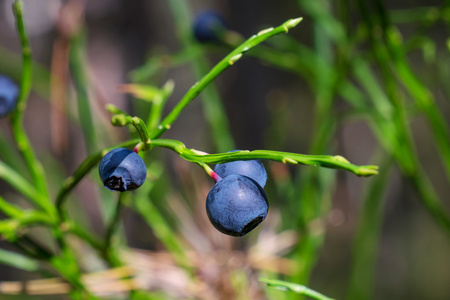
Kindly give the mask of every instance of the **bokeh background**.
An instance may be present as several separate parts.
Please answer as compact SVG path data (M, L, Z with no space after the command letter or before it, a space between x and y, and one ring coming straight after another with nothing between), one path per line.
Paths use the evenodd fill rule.
M423 194L417 191L417 180L429 180L443 211L449 211L449 177L442 153L433 136L433 122L411 95L401 76L393 54L380 58L367 29L369 25L360 1L262 0L234 1L185 1L176 8L176 1L108 0L88 1L24 0L25 17L35 64L32 91L25 117L25 126L38 157L42 160L52 192L56 193L62 180L73 172L89 151L78 120L76 91L68 62L74 36L80 35L88 85L89 100L94 121L97 151L130 138L128 130L111 126L104 105L110 103L144 119L149 112L149 104L128 94L123 84L138 83L160 87L171 78L176 83L164 112L169 111L202 74L232 50L232 45L222 43L202 45L184 37L191 28L187 22L203 11L214 11L221 14L230 30L247 38L265 28L279 25L290 18L303 17L303 21L286 36L275 37L261 46L275 57L275 63L252 51L217 78L213 87L188 106L164 137L182 140L187 146L208 152L228 152L211 128L205 104L211 97L220 100L236 149L265 149L310 154L342 155L355 164L381 164L384 181L379 188L370 189L375 178L361 178L343 171L325 170L315 172L311 166L288 166L265 162L270 179L266 190L271 208L268 219L256 230L241 240L221 236L207 221L202 206L213 183L202 170L164 149L155 149L147 158L160 173L154 181L151 199L183 245L205 259L226 251L223 261L198 262L198 278L205 282L215 299L298 299L296 294L268 290L256 280L262 274L304 284L334 299L450 299L450 254L449 228L439 225L423 204ZM381 2L389 19L402 36L400 47L411 72L430 93L446 127L441 136L447 137L450 118L449 61L450 1L397 1L366 1L366 12L373 21L374 40L385 41ZM379 120L372 95L352 63L358 59L366 63L387 98L397 95L415 157L420 167L415 178L402 167L401 158L388 145L393 143L388 125L376 127ZM104 221L111 213L116 196L99 189L95 171L76 188L70 207L72 216L100 235L104 234ZM167 247L139 210L129 207L124 210L120 233L122 247L165 253ZM0 0L0 72L20 81L21 73L20 47L9 0ZM266 261L260 269L249 262L252 246L272 247L286 240L287 247L276 252L293 271L281 271L283 263L279 261L275 272L268 271ZM329 81L334 76L347 80L363 92L364 109L348 102ZM42 278L42 274L0 265L0 282ZM164 280L150 286L161 299L190 297ZM1 193L7 199L28 206L7 184L0 183ZM9 122L0 120L2 142L11 141ZM35 234L45 242L52 243L48 232L36 230ZM310 51L316 61L302 62L304 48ZM234 251L241 251L242 262L234 263ZM2 241L0 248L16 251L8 242ZM92 265L100 267L98 259L92 258ZM201 55L188 47L200 47ZM327 61L329 69L323 68L320 61ZM243 275L247 285L237 283ZM314 245L304 246L310 237ZM383 120L388 124L398 124L393 120ZM341 29L348 38L340 39ZM80 252L93 254L80 246ZM370 239L363 243L365 232ZM184 281L174 275L174 281Z

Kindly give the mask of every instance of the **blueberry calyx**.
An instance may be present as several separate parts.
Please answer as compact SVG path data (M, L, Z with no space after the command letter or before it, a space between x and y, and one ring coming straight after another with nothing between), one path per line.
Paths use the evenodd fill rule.
M105 181L104 184L108 189L112 190L116 190L123 191L125 190L124 186L125 186L121 178L120 177L112 176Z

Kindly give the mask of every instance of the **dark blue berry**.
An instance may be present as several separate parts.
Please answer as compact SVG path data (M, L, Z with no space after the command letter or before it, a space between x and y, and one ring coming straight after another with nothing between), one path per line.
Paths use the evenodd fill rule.
M0 117L4 117L16 107L17 100L19 93L19 88L17 84L9 78L0 74Z
M267 173L261 161L257 160L248 160L244 161L235 161L222 164L215 165L214 171L222 178L233 174L237 174L244 175L251 178L257 182L261 187L265 186L267 179Z
M140 156L131 150L123 148L117 148L107 153L102 159L99 166L99 174L104 186L110 190L119 191L128 191L136 189L143 184L146 178L147 170L144 162Z
M225 27L225 22L219 14L212 12L203 12L197 16L194 22L194 27L193 29L195 38L201 42L211 42L218 41L220 34L224 31Z
M251 178L241 175L229 175L215 184L208 194L206 202L206 210L210 221L216 229L225 234L233 236L242 236L251 231L265 219L268 211L268 202L264 191L260 185Z

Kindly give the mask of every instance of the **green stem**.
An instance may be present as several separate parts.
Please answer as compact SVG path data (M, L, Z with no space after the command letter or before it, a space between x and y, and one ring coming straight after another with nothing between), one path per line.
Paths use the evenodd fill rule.
M51 220L44 214L40 212L36 211L31 211L22 214L19 218L14 218L10 219L0 220L0 233L5 235L10 234L16 235L19 231L25 227L36 226L41 224L52 225L56 224Z
M277 34L289 32L288 30L296 26L303 18L299 18L297 19L292 19L287 21L280 26L273 28L266 29L251 37L246 41L234 50L223 59L214 67L203 78L193 85L180 101L167 116L158 127L150 132L150 138L153 139L157 138L167 130L170 128L173 123L178 117L184 108L205 89L207 85L211 83L217 76L240 59L244 53L265 40Z
M137 117L135 117L127 116L122 114L118 114L113 116L111 123L115 126L120 126L133 125L136 129L138 132L141 139L141 143L138 144L135 149L137 152L141 150L145 151L149 149L151 140L150 140L148 131L145 122L141 119Z
M22 59L23 61L22 55L18 54L14 51L7 49L0 45L0 72L18 81L20 81L22 77L21 71ZM32 91L44 99L49 99L50 73L48 69L41 64L36 62L32 62L32 74L33 82L31 83L31 87Z
M13 10L16 18L16 22L22 47L23 68L22 72L20 92L16 109L12 115L11 120L13 135L19 150L24 159L30 173L34 185L38 192L46 198L48 199L48 192L45 180L45 174L42 166L38 160L37 160L23 126L23 119L31 87L32 79L32 63L31 50L25 28L23 17L23 5L21 1L15 1L13 4Z
M13 218L18 218L23 215L23 211L20 207L8 202L1 196L0 197L0 210L6 215Z
M209 154L193 149L187 149L185 145L180 141L164 139L152 140L151 147L164 147L172 150L179 154L181 158L199 164L205 163L208 164L217 164L239 160L247 160L262 159L276 161L287 164L298 164L318 166L329 168L346 170L360 176L371 176L377 174L378 167L373 165L357 166L350 163L344 158L340 156L314 155L306 155L287 152L283 152L266 150L241 151L213 154Z

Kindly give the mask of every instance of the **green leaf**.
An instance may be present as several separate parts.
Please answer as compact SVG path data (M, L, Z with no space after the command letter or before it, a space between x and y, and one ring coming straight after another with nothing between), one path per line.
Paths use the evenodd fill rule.
M283 290L287 290L316 299L321 300L333 300L333 299L319 293L303 285L293 283L280 280L262 278L258 279L262 282L266 283L268 286L277 288Z
M20 254L10 251L4 249L0 249L0 263L20 269L32 272L33 271L37 271L39 268L39 262Z
M154 86L149 85L137 84L126 84L121 86L121 91L130 94L136 98L150 102L152 102L155 97L161 93L160 89Z

